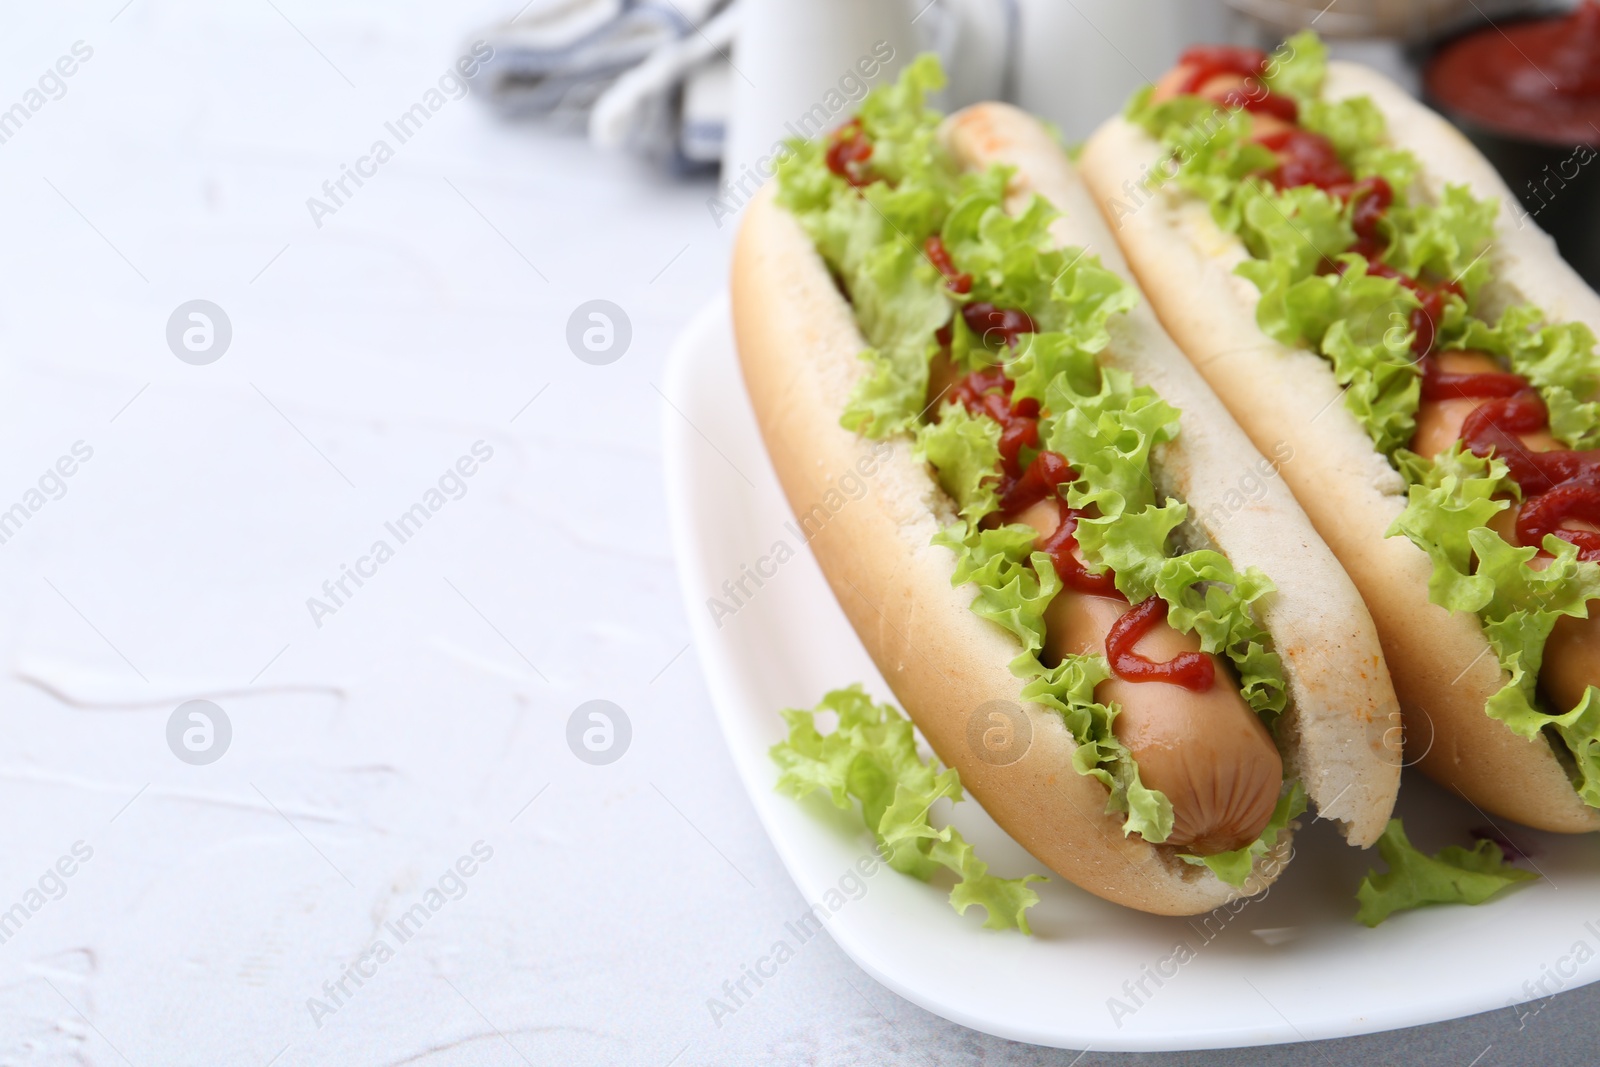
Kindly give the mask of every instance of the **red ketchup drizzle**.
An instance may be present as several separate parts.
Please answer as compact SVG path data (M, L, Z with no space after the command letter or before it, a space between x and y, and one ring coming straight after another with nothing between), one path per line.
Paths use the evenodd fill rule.
M1225 92L1220 102L1227 108L1235 110L1241 109L1256 113L1268 115L1288 123L1296 123L1298 116L1298 109L1294 100L1268 92L1264 92L1235 88Z
M1377 226L1393 202L1393 189L1386 180L1379 176L1373 176L1356 183L1350 194L1353 203L1352 226L1358 240L1351 250L1362 255L1370 261L1377 259L1384 250L1384 243Z
M946 279L948 288L953 292L964 295L970 292L973 282L972 275L957 270L940 236L936 234L928 237L925 243L925 253L930 262Z
M1270 133L1256 140L1279 156L1279 165L1267 175L1276 187L1283 189L1304 185L1312 185L1341 196L1354 186L1354 178L1339 159L1336 149L1327 138L1303 129L1295 128Z
M829 170L857 188L870 184L877 179L867 173L867 164L873 153L873 146L862 130L860 118L855 118L832 134L825 158Z
M1181 94L1198 94L1209 81L1218 76L1235 75L1248 79L1246 86L1228 89L1219 101L1230 109L1270 115L1288 123L1295 123L1298 118L1298 107L1292 99L1271 93L1260 79L1269 64L1266 54L1256 49L1225 46L1198 46L1185 51L1179 60L1180 66L1190 67L1189 73L1176 90Z
M1037 447L1039 408L1038 401L1026 398L1013 405L1010 398L1014 385L999 367L969 373L952 391L953 398L961 402L972 414L983 414L995 419L1002 427L1000 446L1001 458L1000 511L1003 518L1012 519L1043 499L1054 498L1058 508L1058 527L1038 548L1048 554L1063 585L1083 593L1119 597L1110 568L1099 574L1091 573L1078 556L1075 532L1079 516L1060 496L1058 486L1077 477L1061 454L1042 450L1024 470L1019 457L1023 446Z
M1519 375L1499 372L1469 373L1454 373L1441 370L1437 359L1429 357L1422 360L1421 399L1433 401L1456 399L1502 398L1514 396L1528 387L1528 382Z
M1177 88L1179 94L1197 94L1209 80L1220 75L1231 74L1255 78L1264 72L1268 64L1267 54L1259 49L1232 46L1200 45L1188 49L1179 57L1179 65L1190 67L1190 74Z
M1578 545L1581 560L1600 561L1600 532L1562 529L1562 522L1574 519L1600 525L1600 451L1530 450L1520 437L1545 430L1549 422L1548 410L1534 388L1520 375L1504 372L1456 373L1442 371L1435 358L1422 359L1421 397L1425 400L1475 399L1486 400L1463 421L1461 438L1476 456L1495 455L1507 464L1509 474L1526 496L1517 516L1516 537L1519 545L1540 547L1548 533Z
M1280 189L1310 184L1352 202L1352 227L1358 240L1347 251L1358 253L1368 260L1368 275L1395 279L1417 296L1421 306L1411 313L1409 325L1413 334L1413 352L1426 357L1433 349L1447 294L1464 295L1460 286L1450 281L1431 286L1377 261L1386 248L1378 226L1395 199L1392 188L1382 176L1371 176L1357 181L1341 161L1333 144L1325 137L1299 128L1274 132L1257 140L1279 156L1279 165L1266 176ZM1322 270L1343 273L1343 265L1325 261Z
M1210 657L1202 653L1184 652L1165 664L1153 662L1135 650L1139 641L1166 618L1169 606L1158 596L1152 596L1122 615L1112 627L1106 639L1106 651L1111 668L1120 677L1130 682L1164 682L1199 692L1209 690L1215 682L1215 667Z
M961 313L970 331L980 336L986 345L997 340L1014 348L1021 334L1036 332L1036 323L1023 311L1012 309L1001 309L988 302L972 302L961 307ZM936 340L947 348L953 340L953 321L938 329L935 334Z
M1542 546L1545 536L1551 534L1578 546L1578 559L1585 561L1600 561L1600 531L1561 529L1561 522L1568 520L1579 520L1600 526L1600 464L1591 463L1575 477L1558 485L1549 491L1525 501L1518 515L1516 529L1518 540L1524 545ZM1572 453L1594 457L1596 453Z
M1527 545L1542 545L1547 533L1577 545L1580 560L1600 560L1600 534L1587 530L1561 530L1565 520L1583 520L1600 525L1600 451L1533 451L1522 443L1522 434L1536 434L1550 425L1550 414L1537 393L1523 382L1523 389L1508 398L1496 395L1462 421L1461 438L1477 457L1492 454L1505 462L1512 478L1526 497L1517 515L1517 541ZM1477 378L1497 379L1485 387L1501 387L1499 379L1518 377L1513 374L1483 374Z
M1080 516L1059 494L1059 485L1077 478L1063 456L1055 452L1042 450L1001 500L1001 514L1009 520L1040 501L1053 497L1058 509L1058 527L1037 547L1050 556L1056 572L1066 587L1085 593L1121 598L1114 584L1114 574L1108 567L1100 574L1092 573L1080 558L1075 533Z
M963 305L962 314L969 328L987 343L995 339L1010 347L1015 347L1020 334L1036 332L1036 325L1029 315L1019 310L998 308L993 304L985 302L975 302Z
M1023 447L1037 447L1039 406L1037 399L1025 398L1013 405L1010 399L1014 384L999 366L971 372L951 389L951 398L962 403L970 413L986 415L1000 424L1002 428L999 446L1003 479L999 490L1002 497L1006 496L1023 475L1019 456Z

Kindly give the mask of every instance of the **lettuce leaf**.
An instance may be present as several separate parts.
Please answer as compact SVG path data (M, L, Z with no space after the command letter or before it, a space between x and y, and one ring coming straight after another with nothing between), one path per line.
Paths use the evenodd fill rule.
M975 528L978 521L998 506L996 487L998 480L1000 424L990 417L973 415L960 403L948 402L941 407L939 421L921 425L917 431L917 453L939 470L943 487L956 502L970 528Z
M1047 416L1039 423L1042 446L1068 457L1079 477L1067 487L1066 500L1073 508L1098 510L1098 517L1081 519L1075 536L1091 568L1109 567L1115 572L1117 588L1135 604L1156 594L1169 604L1168 622L1183 633L1198 632L1206 652L1227 655L1241 674L1241 691L1257 711L1275 715L1285 707L1286 687L1280 658L1269 650L1269 637L1253 616L1252 607L1275 588L1265 575L1254 569L1239 574L1220 553L1204 550L1175 555L1167 549L1171 535L1186 519L1188 506L1170 499L1158 505L1150 460L1153 447L1177 438L1180 413L1147 387L1136 387L1126 372L1104 367L1097 387L1080 390L1067 375L1058 376L1047 389Z
M1041 446L1067 457L1078 477L1065 496L1070 506L1080 509L1097 508L1100 517L1080 522L1080 544L1087 525L1104 530L1115 525L1124 513L1153 505L1157 499L1150 462L1151 450L1178 437L1180 412L1159 398L1150 387L1135 386L1129 373L1110 367L1102 369L1091 389L1079 390L1068 376L1058 375L1047 388L1044 407L1048 413L1039 423Z
M967 370L1006 362L1016 364L1010 375L1017 383L1016 397L1044 398L1045 385L1062 371L1092 372L1094 356L1108 345L1107 319L1131 308L1138 299L1133 289L1082 249L1056 246L1048 228L1059 213L1042 198L1034 197L1019 215L1006 212L1004 198L1010 170L998 167L967 179L942 228L941 238L952 259L974 279L971 291L958 299L964 302L985 302L1000 307L1028 309L1037 329L1020 340L1017 353L1004 351L998 341L975 337L958 315L951 358Z
M1302 106L1316 99L1320 94L1326 73L1327 49L1318 36L1309 29L1289 37L1270 57L1263 79L1271 91L1290 97Z
M1483 254L1494 237L1494 224L1499 205L1494 199L1475 200L1465 185L1446 185L1437 202L1397 201L1387 214L1387 227L1393 238L1383 260L1386 264L1412 277L1431 276L1460 284L1472 299L1492 272L1488 257Z
M1169 182L1209 204L1213 219L1226 232L1240 232L1243 212L1238 190L1257 183L1255 176L1271 170L1277 159L1270 150L1250 139L1252 121L1248 112L1228 109L1197 96L1184 96L1156 104L1149 86L1135 95L1124 115L1159 139L1171 154L1168 162L1145 181L1151 186ZM1145 187L1128 203L1115 198L1108 203L1114 221L1142 206Z
M1302 104L1301 125L1328 138L1356 179L1382 177L1396 193L1407 194L1415 182L1420 169L1417 159L1409 152L1388 143L1385 119L1369 97L1356 97L1335 101L1316 99Z
M1386 122L1374 103L1366 96L1330 102L1321 96L1326 74L1327 49L1314 32L1303 31L1289 38L1270 56L1265 81L1273 92L1293 98L1300 109L1300 125L1329 139L1357 179L1375 175L1384 177L1395 191L1405 193L1413 183L1418 170L1417 161L1410 154L1387 143Z
M1061 588L1060 579L1046 554L1034 551L1035 530L1026 524L1014 523L989 529L969 531L957 526L936 535L933 543L953 549L957 557L951 585L958 587L971 581L978 591L970 610L1015 636L1023 647L1011 670L1025 677L1029 663L1035 663L1045 637L1044 611Z
M1600 692L1591 686L1577 708L1553 715L1538 708L1537 679L1548 637L1560 616L1588 618L1589 602L1600 598L1600 563L1579 562L1575 545L1549 535L1543 545L1554 557L1543 570L1528 566L1537 549L1512 546L1486 524L1517 494L1501 460L1480 458L1458 444L1432 462L1405 453L1401 466L1411 482L1408 505L1389 532L1403 535L1428 554L1433 564L1429 585L1431 601L1452 610L1478 613L1487 638L1509 680L1488 702L1485 713L1506 723L1518 735L1531 739L1548 730L1557 735L1572 757L1574 786L1586 803L1600 808Z
M1429 581L1430 601L1452 611L1481 612L1494 598L1493 580L1476 572L1473 556L1472 532L1485 527L1491 519L1511 506L1508 500L1499 498L1515 491L1503 461L1478 457L1459 442L1431 462L1411 453L1403 453L1402 469L1410 483L1407 506L1385 535L1403 535L1428 554L1434 566Z
M1240 234L1256 262L1271 263L1275 279L1292 283L1312 276L1323 263L1332 261L1356 240L1349 213L1344 201L1315 186L1298 186L1279 191L1257 178L1244 181L1235 194L1239 199L1242 218ZM1238 272L1256 282L1262 267L1247 261Z
M1099 780L1110 792L1106 812L1125 814L1124 835L1138 833L1152 843L1164 842L1173 830L1174 815L1170 800L1161 792L1145 786L1129 750L1115 737L1112 727L1120 708L1095 701L1094 688L1112 675L1104 655L1068 655L1053 668L1046 668L1036 660L1013 666L1033 676L1020 695L1060 713L1078 744L1073 755L1074 770Z
M788 709L782 713L788 727L788 739L772 747L771 756L781 769L777 790L797 799L824 790L837 808L849 810L858 801L864 821L879 843L879 853L891 868L926 882L942 866L959 877L948 899L960 915L975 903L987 912L985 927L1031 933L1025 913L1040 900L1028 884L1047 879L1034 873L1015 880L994 876L954 827L933 828L929 809L942 797L959 803L964 797L956 769L942 769L935 759L924 760L918 753L912 725L894 706L874 702L859 685L828 692L814 710ZM833 711L838 717L838 726L825 736L816 728L816 714Z
M1256 318L1263 332L1288 346L1304 345L1320 352L1331 362L1336 380L1346 387L1344 402L1382 452L1391 453L1409 441L1414 432L1416 412L1420 403L1420 372L1412 354L1411 313L1420 306L1416 296L1395 280L1370 274L1361 256L1342 255L1343 273L1294 277L1284 259L1245 261L1237 272L1251 279L1262 290Z
M1280 655L1272 649L1269 633L1254 619L1253 608L1276 588L1265 574L1253 567L1238 573L1222 555L1210 550L1199 550L1166 559L1155 581L1153 590L1169 604L1168 622L1182 632L1199 634L1204 651L1226 655L1238 674L1241 693L1253 709L1270 723L1287 705L1286 681Z
M1545 730L1558 736L1572 759L1573 785L1586 804L1600 808L1600 689L1590 685L1577 708L1551 715L1537 707L1537 682L1546 642L1560 616L1588 618L1590 601L1600 600L1600 563L1579 563L1575 545L1548 535L1543 547L1555 557L1543 571L1526 566L1537 550L1510 546L1490 529L1473 531L1472 540L1482 573L1494 584L1494 597L1483 613L1485 634L1510 680L1486 705L1486 712L1529 740Z
M1508 865L1499 846L1488 840L1479 841L1471 850L1451 845L1430 858L1410 844L1400 819L1391 819L1376 846L1389 869L1381 874L1372 869L1363 880L1356 895L1360 904L1356 919L1373 928L1396 912L1430 904L1455 903L1478 905L1511 885L1536 879L1539 875Z

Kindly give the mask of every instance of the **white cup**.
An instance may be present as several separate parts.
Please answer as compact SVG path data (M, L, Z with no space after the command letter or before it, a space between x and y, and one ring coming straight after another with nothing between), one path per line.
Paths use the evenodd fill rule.
M732 104L724 149L722 178L725 184L747 192L771 176L775 153L783 140L795 137L814 137L849 120L868 88L888 82L914 55L918 46L912 11L905 0L744 0L733 61Z
M1187 46L1200 42L1227 42L1238 24L1219 0L1022 0L1020 58L1016 78L1018 104L1056 123L1069 142L1084 139L1109 116L1118 112L1137 87L1160 76Z

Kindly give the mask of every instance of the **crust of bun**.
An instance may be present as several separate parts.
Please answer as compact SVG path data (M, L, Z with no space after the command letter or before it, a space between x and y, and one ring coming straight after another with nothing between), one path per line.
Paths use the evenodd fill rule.
M1123 836L1121 815L1105 814L1105 788L1071 769L1074 742L1057 714L1021 700L1021 684L1006 667L1019 651L1014 639L969 611L973 589L951 587L954 555L930 543L937 530L955 520L952 504L904 438L890 442L887 458L873 456L882 445L842 429L837 420L863 368L857 355L865 346L850 308L796 220L774 203L770 186L749 205L735 248L731 291L742 370L771 458L792 507L803 516L832 489L833 481L862 462L876 467L868 497L834 514L809 542L830 586L891 688L942 761L957 768L967 789L1009 834L1059 875L1108 900L1157 914L1199 914L1239 895L1204 868L1178 861L1174 849ZM969 741L969 728L984 704L998 700L1021 707L1033 736L1021 759L1003 767L983 760ZM1347 774L1329 759L1328 777L1377 777L1378 787L1352 786L1356 799L1377 791L1388 768L1380 753L1344 753L1362 774ZM1257 865L1245 891L1258 892L1275 878L1291 848L1287 837ZM1359 834L1376 818L1369 803L1334 799L1328 807ZM1279 517L1286 498L1275 507L1252 501L1231 525L1269 524ZM1020 144L1049 144L1042 128L1009 109L992 113L1021 126ZM1286 737L1322 740L1322 725L1297 719ZM951 121L951 140L958 145L977 114L973 110ZM1080 188L1077 212L1097 227L1101 224ZM1382 697L1358 704L1372 717L1384 714ZM1377 802L1386 817L1394 788ZM1178 478L1181 453L1168 464ZM1141 342L1137 331L1123 340L1131 346ZM1100 249L1112 245L1101 227ZM1364 615L1352 592L1353 615ZM1321 547L1306 529L1313 552Z
M1482 810L1542 829L1567 833L1600 829L1600 811L1584 805L1547 741L1523 739L1484 712L1485 703L1506 681L1475 616L1450 613L1427 599L1431 565L1425 554L1404 538L1384 536L1406 504L1406 487L1343 404L1331 366L1314 352L1282 346L1256 328L1256 288L1232 271L1248 255L1239 241L1214 225L1206 205L1173 189L1132 196L1123 185L1160 161L1160 145L1122 117L1114 117L1091 137L1080 160L1081 171L1165 327L1259 447L1288 440L1296 457L1282 469L1286 481L1359 588L1375 620L1405 715L1411 762ZM1476 195L1517 203L1485 159L1448 123L1378 74L1350 64L1332 63L1325 90L1331 98L1368 94L1387 117L1394 142L1410 147L1422 162L1424 187L1435 194L1448 182L1468 182ZM1497 281L1485 298L1491 312L1512 302L1532 301L1555 315L1600 325L1600 301L1555 253L1551 241L1528 220L1506 219L1503 211L1492 252Z

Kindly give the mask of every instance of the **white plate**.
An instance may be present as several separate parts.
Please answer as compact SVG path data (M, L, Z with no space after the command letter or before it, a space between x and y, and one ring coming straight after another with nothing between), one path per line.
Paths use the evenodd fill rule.
M1347 1036L1447 1019L1529 1001L1600 978L1600 851L1595 840L1504 828L1546 877L1481 907L1431 907L1399 915L1372 931L1353 922L1355 888L1377 856L1347 847L1327 823L1311 823L1297 837L1297 859L1265 897L1194 920L1153 917L1109 904L1056 877L1039 887L1043 901L1030 914L1036 937L984 930L979 908L959 918L945 901L946 890L883 869L863 880L851 872L872 844L858 816L837 812L820 796L802 804L773 792L777 773L766 751L784 735L779 708L812 705L828 689L860 681L881 698L890 695L798 534L761 442L736 363L726 298L699 312L674 349L667 378L666 476L675 548L695 641L728 746L760 818L804 898L817 905L834 940L864 969L899 995L953 1021L1006 1038L1075 1049L1152 1051L1240 1046ZM1400 808L1413 842L1430 850L1467 839L1490 820L1409 771ZM1014 876L1043 869L972 801L946 812L999 875ZM710 597L737 609L713 621ZM744 579L736 604L722 586ZM780 542L795 554L778 564Z

